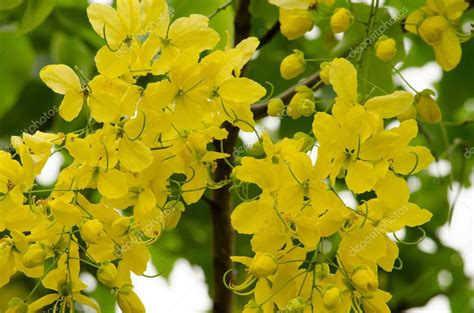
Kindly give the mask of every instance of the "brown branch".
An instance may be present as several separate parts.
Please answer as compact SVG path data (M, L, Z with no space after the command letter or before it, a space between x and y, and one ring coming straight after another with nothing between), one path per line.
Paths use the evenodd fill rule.
M317 72L306 79L295 85L289 88L274 98L281 98L286 105L290 102L291 98L295 95L296 91L295 90L298 86L305 85L311 88L320 81L319 72ZM267 116L267 109L269 100L261 103L256 104L252 107L252 111L254 115L254 119L257 120Z
M226 271L232 267L232 263L230 258L234 253L234 232L231 223L230 218L232 211L232 196L230 190L230 185L226 184L222 189L214 190L212 196L211 209L213 229L213 269L214 291L213 298L214 302L213 309L213 313L231 313L233 296L232 292L224 285L222 280ZM250 36L251 29L251 15L249 11L250 0L240 0L238 4L234 23L235 31L235 45ZM222 143L224 152L231 156L227 159L231 164L234 161L232 156L234 148L237 142L239 129L227 122L223 126L228 132L228 137ZM215 181L219 182L230 177L232 169L224 160L218 160L215 175ZM216 141L214 143L216 147L220 147L222 142ZM233 279L233 275L229 275L229 279Z
M280 22L278 21L258 40L260 41L260 45L259 48L261 48L265 45L269 43L279 32L280 26Z

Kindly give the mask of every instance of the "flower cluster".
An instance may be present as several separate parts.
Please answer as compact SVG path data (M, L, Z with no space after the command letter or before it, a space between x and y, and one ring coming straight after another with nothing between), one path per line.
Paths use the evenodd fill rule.
M4 286L17 271L34 278L52 293L32 302L14 297L7 312L34 312L50 305L62 312L73 308L75 301L100 310L92 300L81 292L87 287L79 278L82 263L96 267L99 281L113 291L123 312L144 312L143 304L133 291L130 273L142 275L150 258L148 248L164 231L176 227L185 204L197 203L207 188L217 188L229 182L214 182L213 175L216 161L230 155L210 148L210 142L227 138L227 131L220 126L226 121L250 132L255 124L250 106L266 95L266 89L252 80L240 77L241 71L259 45L257 38L248 38L234 48L212 51L220 39L216 31L208 27L208 17L194 14L171 22L166 1L118 1L117 9L105 5L95 4L89 6L87 12L94 30L105 39L106 45L98 51L95 59L99 74L91 79L65 65L48 65L39 72L43 82L55 92L64 96L59 109L60 116L68 122L82 114L88 118L87 126L74 132L54 134L38 132L12 138L15 156L0 150L0 230L6 234L0 241L0 286ZM60 151L69 154L74 161L61 171L54 189L46 191L36 190L35 179L51 155Z
M255 257L233 257L234 261L246 265L249 275L243 284L228 286L238 293L254 293L255 299L248 303L244 312L273 312L274 307L286 312L341 312L352 310L367 312L390 312L386 304L391 296L378 288L377 267L391 272L398 257L398 246L386 234L408 227L420 226L430 220L432 213L408 201L410 194L406 178L426 168L434 159L426 147L408 145L417 134L417 122L412 119L404 120L398 127L384 130L384 120L391 119L407 111L414 102L414 97L410 92L400 91L368 99L360 99L357 94L357 72L347 59L337 58L323 67L321 74L324 83L331 85L337 96L331 114L319 111L314 117L313 132L319 144L316 164L313 165L307 153L308 147L305 138L285 139L275 144L264 134L263 139L264 155L260 158L244 157L234 171L235 177L244 183L257 185L262 192L256 197L247 199L235 209L232 215L232 225L239 233L252 235L251 243ZM344 180L347 188L355 194L373 195L355 210L346 206L335 191L336 180ZM333 262L324 251L323 239L336 236L341 239Z

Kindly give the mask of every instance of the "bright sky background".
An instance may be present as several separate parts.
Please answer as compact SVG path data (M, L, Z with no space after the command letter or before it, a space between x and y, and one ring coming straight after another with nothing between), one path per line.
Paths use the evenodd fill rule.
M175 265L168 281L161 277L151 278L133 276L133 282L135 290L145 304L148 312L159 313L202 313L211 309L212 304L204 278L204 274L201 268L197 266L191 266L188 261L180 258ZM454 211L453 224L444 226L438 232L443 243L460 251L465 261L466 273L474 278L474 206L474 188L462 189L462 191ZM442 78L442 70L432 61L421 68L408 68L402 72L405 78L418 90L429 88L434 89L434 84ZM56 153L50 158L41 174L37 178L40 183L44 185L54 184L64 159L60 154ZM448 299L444 296L438 296L431 300L425 307L408 310L406 313L451 313ZM265 129L271 133L278 129L280 122L279 118L265 118L261 125L257 127L259 133ZM433 176L448 175L450 170L445 161L431 166L430 172ZM248 133L241 133L240 137L248 147L256 142L256 136ZM434 242L427 240L420 244L420 249L427 252L436 250L436 246ZM97 283L92 275L85 274L81 277L90 285L88 290L93 290ZM353 207L356 203L349 193L340 193L347 205ZM307 40L312 40L320 36L319 29L315 28L305 36ZM423 188L415 177L409 182L412 189ZM449 274L441 273L439 277L441 282L449 282ZM459 185L455 185L448 197L451 203ZM147 274L152 275L157 273L153 265L149 264ZM97 0L89 2L102 3L112 3L107 0ZM405 43L409 49L411 45L409 40ZM312 158L314 161L316 151L312 151ZM474 183L474 174L470 181ZM357 2L368 2L366 1L353 1Z

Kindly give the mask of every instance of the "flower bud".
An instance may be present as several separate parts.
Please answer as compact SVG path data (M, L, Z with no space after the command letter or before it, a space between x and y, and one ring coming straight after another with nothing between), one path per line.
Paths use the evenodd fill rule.
M329 78L330 62L322 62L320 65L320 72L319 74L321 79L326 85L330 85L331 84Z
M165 227L168 229L172 229L176 227L181 217L182 212L185 210L183 203L180 201L170 201L166 203L164 211L165 221Z
M340 300L340 290L336 286L330 285L325 290L322 295L322 297L323 303L326 308L326 309L331 310L335 309L338 305Z
M110 288L113 288L117 277L117 270L116 266L112 263L105 263L107 264L103 264L98 270L97 273L97 277L100 282L104 285Z
M438 15L426 18L418 28L418 32L421 37L428 45L435 46L441 43L442 39L443 32L447 31L449 27L449 22L445 17Z
M352 281L357 288L363 292L368 292L375 291L378 287L378 281L375 273L366 265L363 265L355 269L352 275Z
M306 63L304 57L304 53L299 50L294 50L294 52L286 57L285 57L280 66L280 72L282 77L287 80L293 79L301 74L305 71Z
M137 295L132 289L132 287L128 285L124 285L126 286L121 287L117 295L117 303L122 311L124 313L145 313L145 308L139 297Z
M317 277L319 281L320 280L330 275L330 269L328 264L326 263L320 263L322 264L318 264L315 266L316 276Z
M291 10L284 9L280 9L280 15L279 20L281 25L280 29L282 34L289 40L293 40L302 36L308 31L312 29L314 25L314 20L312 14L308 10L300 9L289 9Z
M290 103L287 108L287 112L289 116L293 119L297 119L301 117L302 113L300 104L303 100L307 99L313 101L315 100L314 94L312 89L304 85L300 86L299 86L295 89L296 93L291 100Z
M99 243L102 239L103 230L103 226L101 222L99 220L95 219L94 220L90 220L84 223L81 229L81 235L84 240L85 241L90 244L95 244Z
M418 112L422 120L428 123L439 123L442 119L442 114L439 106L432 96L433 92L427 89L416 95L415 100L415 105Z
M299 107L300 111L303 116L308 117L312 115L314 113L315 109L315 102L309 99L303 99L303 100L299 102Z
M296 297L298 298L291 299L288 303L285 308L286 310L286 312L297 313L303 313L305 308L305 302L303 298L301 297Z
M271 99L268 104L267 112L269 116L275 116L273 117L282 116L285 110L285 106L282 100L283 99L277 98L273 99Z
M28 311L28 305L24 303L22 299L15 297L16 298L12 298L8 303L8 307L5 313L27 313Z
M339 33L346 32L350 27L353 21L353 16L351 12L345 8L337 8L334 12L332 16L330 21L330 25L332 32L336 34Z
M400 122L411 119L416 119L417 115L417 111L415 106L413 105L411 105L409 109L405 112L397 116L397 118Z
M393 38L389 38L385 36L381 36L375 46L376 53L376 57L382 61L387 62L389 61L396 55L397 51L396 46L396 42Z
M253 259L249 270L254 276L259 277L266 277L271 275L275 273L278 268L278 264L275 261L272 255L263 253L257 252Z
M26 268L33 268L43 264L46 257L46 251L38 244L35 244L31 245L23 256L23 263Z

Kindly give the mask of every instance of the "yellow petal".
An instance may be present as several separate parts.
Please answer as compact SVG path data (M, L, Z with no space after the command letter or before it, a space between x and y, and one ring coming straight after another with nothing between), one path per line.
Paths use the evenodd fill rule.
M59 113L62 118L67 121L71 121L77 117L81 111L83 106L84 101L84 97L82 93L75 91L71 90L66 93L64 98L59 108Z
M405 29L410 32L414 34L417 34L417 30L418 26L422 23L424 18L426 14L424 8L424 7L417 9L410 14L407 18L405 24Z
M377 175L373 165L371 163L359 160L355 162L350 164L347 169L347 175L345 180L349 189L350 189L356 193L362 193L368 191L372 189L377 180Z
M119 19L117 13L114 8L108 5L96 4L92 4L87 7L87 14L90 22L94 30L99 36L103 38L104 28L105 26L105 31L108 43L112 45L116 44L117 45L124 39L127 34L125 33L123 27L123 23ZM112 47L115 49L116 47Z
M55 92L61 94L65 94L69 91L75 91L77 92L81 90L81 86L80 81L78 77L71 68L65 65L59 64L61 65L48 65L42 68L40 72L40 77L43 82L51 89Z
M359 154L359 158L365 160L378 160L384 158L393 152L397 147L397 143L396 139L400 136L398 134L391 132L387 131L383 131L366 141L361 145Z
M127 138L123 138L120 142L118 149L118 156L121 163L124 167L130 171L135 172L141 172L152 164L153 160L152 152L142 141L138 140L131 141Z
M396 91L393 93L388 95L376 97L368 100L365 104L365 108L369 111L375 112L379 114L383 118L391 118L401 114L405 112L410 108L414 101L414 97L411 93L404 91Z
M441 42L439 45L434 46L434 49L437 63L446 71L450 71L454 69L458 65L461 60L462 51L461 48L461 44L455 32L451 27L447 31L443 32Z
M104 75L110 77L118 77L125 73L129 71L131 48L124 46L117 51L111 51L107 46L103 46L97 53L95 59L96 65L99 72Z
M351 62L343 58L338 58L330 63L329 78L334 90L338 96L347 99L348 101L355 102L357 101L357 73L355 68Z
M251 104L261 99L266 93L266 89L257 83L247 78L233 78L223 83L219 89L219 93L223 99ZM245 90L245 92L241 91Z
M66 203L60 200L59 201L55 201L50 204L52 209L53 215L58 222L67 227L71 227L75 225L80 224L82 218L82 214L80 209L72 204Z
M392 241L387 237L383 235L384 236L387 248L386 251L386 255L378 261L379 266L385 270L385 271L390 272L392 271L395 261L397 258L399 253L399 249L397 244Z
M35 313L39 311L43 308L53 303L59 299L60 298L60 294L54 293L56 294L52 294L46 295L42 297L28 305L28 313Z
M113 169L109 169L106 173L100 173L98 178L97 185L98 189L101 194L107 198L112 199L116 199L124 196L128 191L127 180L125 174L117 170Z
M244 202L237 206L234 210L231 216L231 222L234 229L238 232L242 234L252 234L256 232L264 226L268 215L274 214L272 201L269 196L265 196L255 201Z
M109 123L115 121L120 115L120 110L121 108L119 104L116 100L116 95L115 97L104 92L94 92L89 98L88 104L91 111L91 117L100 122Z
M397 173L402 175L415 174L426 168L434 161L434 157L432 155L430 151L427 147L418 146L416 147L405 147L404 149L400 149L392 158L391 166L393 170Z
M127 267L133 272L137 275L141 275L145 272L148 262L150 258L150 254L148 249L146 245L142 244L136 244L129 248L123 250L123 264Z
M376 194L388 207L396 209L403 207L408 201L410 193L407 182L402 178L396 176L392 171L388 171L386 175L383 179L380 179L375 187Z

